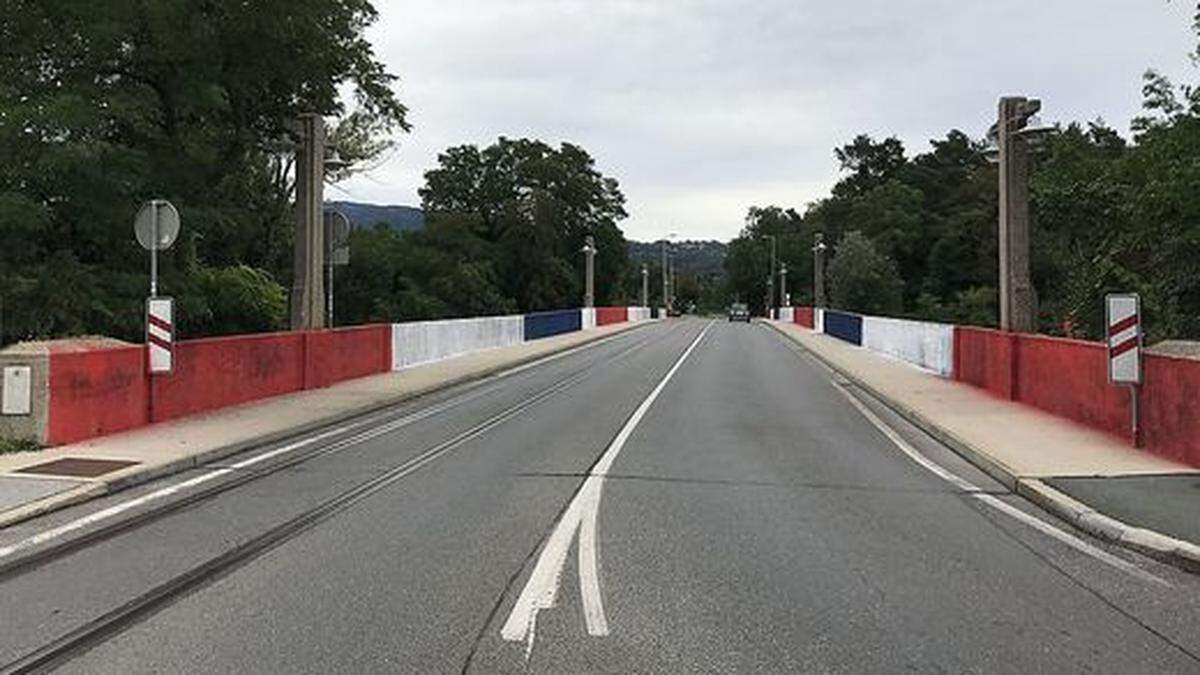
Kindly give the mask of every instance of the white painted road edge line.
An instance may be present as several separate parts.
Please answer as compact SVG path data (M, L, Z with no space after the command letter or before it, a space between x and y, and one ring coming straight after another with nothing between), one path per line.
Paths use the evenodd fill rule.
M357 444L422 420L495 391L502 385L495 384L470 392L410 414L378 427L368 427L384 414L356 420L229 465L94 512L59 526L35 534L0 549L0 559L56 539L139 507L258 464L269 459L295 451L331 437L367 425L367 430L343 440L338 445L342 447ZM628 333L623 331L540 358L491 375L476 385L507 377L569 355L607 343Z
M969 481L952 473L926 457L914 448L867 406L836 381L832 381L833 386L870 422L878 429L897 447L916 463L964 492L970 497L1033 528L1090 557L1148 582L1170 587L1168 582L1138 567L1040 519L1030 515L993 495L987 493Z
M605 476L637 426L673 377L715 323L710 321L685 350L656 386L631 415L606 449L564 512L543 547L536 564L500 632L505 641L524 642L526 660L530 657L536 636L537 612L554 606L567 556L576 533L580 532L579 555L579 579L586 628L590 636L605 636L610 632L604 611L597 567L597 520Z

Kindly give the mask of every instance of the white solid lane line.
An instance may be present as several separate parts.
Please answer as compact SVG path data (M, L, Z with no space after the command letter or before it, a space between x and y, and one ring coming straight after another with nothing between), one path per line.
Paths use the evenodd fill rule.
M832 385L856 407L861 414L878 429L897 447L916 463L980 502L1033 528L1090 557L1148 582L1170 587L1168 582L1138 567L1040 519L1036 518L984 491L979 487L930 460L914 448L891 427L835 380Z
M586 628L590 636L605 636L610 632L604 611L597 567L597 523L604 479L616 458L641 420L679 369L712 327L710 321L685 350L656 386L632 414L601 456L570 503L544 545L532 572L501 630L503 640L526 643L526 659L531 653L536 635L537 612L554 606L567 556L576 533L580 532L579 555L579 569L580 587Z
M48 542L142 506L195 487L278 456L284 455L356 428L367 427L366 430L337 443L339 448L360 443L409 425L481 397L500 388L503 384L495 384L475 390L376 427L369 427L387 413L353 421L220 468L94 512L64 524L35 534L0 549L0 559ZM622 332L543 357L494 374L479 381L478 385L510 376L567 356L608 343L622 336Z

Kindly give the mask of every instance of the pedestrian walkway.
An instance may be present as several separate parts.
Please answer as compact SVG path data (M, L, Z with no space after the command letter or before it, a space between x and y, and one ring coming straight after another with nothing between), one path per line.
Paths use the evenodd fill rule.
M982 390L937 376L905 362L895 360L794 324L771 322L772 326L856 385L864 389L1010 487L1024 494L1023 484L1034 484L1039 497L1059 490L1092 509L1130 525L1193 542L1200 542L1200 522L1194 515L1200 512L1200 470L1134 448L1122 439L1024 405L995 397Z
M475 379L646 324L622 323L476 352L398 371L348 381L325 388L309 390L143 427L130 431L39 451L0 455L0 527L168 474L173 473L247 449L338 422L442 388Z

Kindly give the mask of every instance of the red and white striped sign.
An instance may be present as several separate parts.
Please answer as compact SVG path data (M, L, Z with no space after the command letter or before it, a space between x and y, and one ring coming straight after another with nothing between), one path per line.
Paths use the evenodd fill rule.
M170 373L173 368L173 300L169 298L149 298L147 308L147 333L146 338L149 351L149 367L151 373Z
M1115 384L1140 384L1142 372L1141 363L1142 332L1140 320L1140 297L1135 294L1109 294L1106 298L1107 336L1109 375L1110 381Z

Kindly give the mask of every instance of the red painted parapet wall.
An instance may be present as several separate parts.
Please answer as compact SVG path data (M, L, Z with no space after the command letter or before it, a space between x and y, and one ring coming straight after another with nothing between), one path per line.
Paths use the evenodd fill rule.
M305 332L296 332L210 338L180 342L175 347L175 372L153 376L153 421L162 421L219 408L301 390L304 382Z
M1147 353L1144 358L1144 383L1141 396L1142 434L1145 447L1157 454L1196 466L1200 466L1200 361Z
M814 318L814 311L812 307L804 307L798 306L793 308L793 319L794 323L811 329L815 327Z
M390 324L342 328L324 331L313 331L305 334L308 341L306 349L308 369L306 373L305 389L326 387L342 381L390 371L392 367L392 334Z
M145 350L142 346L100 349L78 352L51 352L49 359L49 395L47 441L51 444L69 443L142 426L151 421L161 421L301 390L323 387L346 380L391 370L391 325L373 325L343 329L236 336L183 341L175 345L174 372L153 377L153 397L148 396Z
M54 444L71 442L144 425L148 420L146 365L146 352L143 346L97 347L85 351L53 349L48 354L48 375L47 442Z
M628 321L628 307L598 307L596 310L596 326L620 323Z
M1107 378L1107 352L1104 344L1037 335L1012 333L973 327L956 327L954 342L954 379L985 389L996 396L1026 404L1131 441L1130 388L1110 384ZM1143 446L1158 455L1200 466L1200 362L1151 354L1144 355L1145 379L1141 393Z

